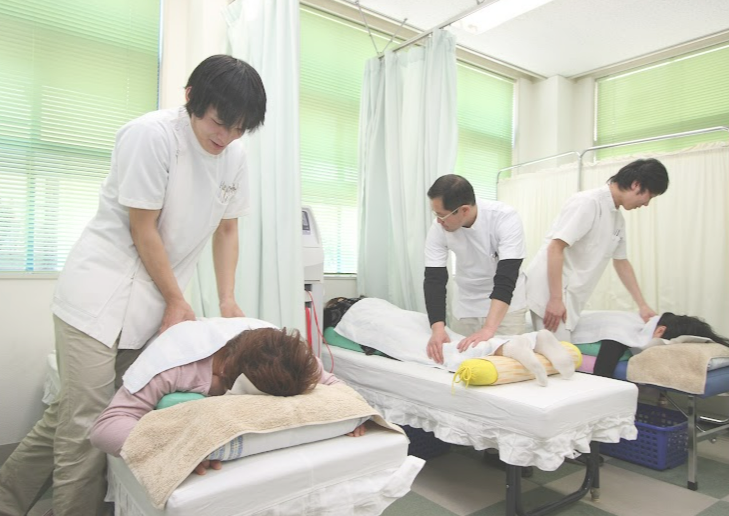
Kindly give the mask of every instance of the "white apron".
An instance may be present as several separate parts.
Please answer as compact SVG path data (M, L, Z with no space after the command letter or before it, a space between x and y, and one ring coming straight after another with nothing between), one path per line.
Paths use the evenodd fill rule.
M190 153L197 152L191 146L183 131L184 121L179 119L174 132L177 143L177 151L170 161L170 170L163 208L158 221L158 229L180 289L184 291L192 276L201 253L213 233L217 228L226 210L228 199L221 191L219 184L203 170L194 170L191 164ZM138 349L144 346L157 332L167 304L140 260L132 281L131 291L123 321L119 349ZM207 201L194 203L193 199L203 199Z

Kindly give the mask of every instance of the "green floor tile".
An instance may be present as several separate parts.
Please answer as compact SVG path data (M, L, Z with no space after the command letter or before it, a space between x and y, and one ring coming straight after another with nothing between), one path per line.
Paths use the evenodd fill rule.
M698 492L716 498L723 498L729 495L729 465L699 456L697 472ZM613 458L610 460L610 464L642 475L686 488L688 475L688 467L686 463L671 469L660 471Z
M384 516L457 516L450 511L420 495L411 491L405 496L399 499L389 506L382 514Z
M720 501L706 509L697 515L695 516L725 516L729 514L729 502L724 501Z
M523 494L522 498L523 508L527 513L545 504L551 503L561 499L564 495L545 488L541 487ZM585 503L578 501L550 514L550 516L610 516L610 513ZM505 513L506 503L503 501L469 515L470 516L503 516Z

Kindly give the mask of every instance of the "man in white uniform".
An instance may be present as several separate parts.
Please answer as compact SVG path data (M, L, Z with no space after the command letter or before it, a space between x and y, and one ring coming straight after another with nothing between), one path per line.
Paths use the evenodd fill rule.
M436 217L428 233L425 246L425 268L424 291L429 321L432 333L427 346L428 357L443 364L443 343L450 341L445 329L447 266L449 250L456 256L455 280L458 288L453 310L456 319L450 326L457 333L468 336L457 345L461 352L496 335L516 335L524 333L526 309L523 280L518 271L527 253L521 219L513 208L501 202L476 199L472 185L463 177L452 174L437 178L427 194Z
M109 174L101 188L99 209L71 251L57 285L53 301L56 347L61 384L60 395L0 470L0 514L24 515L43 492L44 484L53 478L53 511L56 516L91 516L110 512L103 500L105 492L105 455L88 443L89 429L114 394L118 350L139 350L156 334L179 322L196 319L183 294L203 248L212 235L214 260L221 314L225 317L244 316L234 297L234 279L238 256L238 218L248 210L248 173L240 137L263 123L266 107L265 89L258 73L248 64L229 56L217 55L204 60L191 74L186 89L186 106L149 113L125 125L117 134Z
M542 246L526 271L526 296L536 330L545 328L555 333L558 339L571 341L571 331L575 328L583 309L611 258L618 276L638 306L640 315L646 321L656 314L644 300L632 267L627 258L625 224L620 208L630 210L648 205L651 199L666 192L669 181L666 168L656 159L636 160L625 166L602 187L573 195L566 203Z

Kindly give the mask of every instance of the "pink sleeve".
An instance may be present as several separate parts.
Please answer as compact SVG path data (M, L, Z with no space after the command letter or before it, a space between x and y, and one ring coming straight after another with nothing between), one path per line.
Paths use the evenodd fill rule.
M119 389L109 405L102 413L91 429L90 438L91 444L106 453L118 456L125 441L137 423L144 415L153 410L164 395L179 391L196 392L207 395L210 386L209 380L200 382L200 362L196 362L165 371L157 375L143 388L132 395L125 387Z
M326 385L332 385L340 383L344 383L342 380L338 379L335 375L324 370L323 365L320 359L316 357L321 375L318 383Z

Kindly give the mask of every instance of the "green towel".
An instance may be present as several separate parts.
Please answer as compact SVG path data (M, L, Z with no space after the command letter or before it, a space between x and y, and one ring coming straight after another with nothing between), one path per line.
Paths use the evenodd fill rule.
M599 340L598 342L581 344L576 344L577 347L583 355L592 356L597 356L599 352L601 346L601 342ZM632 354L628 348L618 361L625 361L629 360L632 356Z
M329 327L324 330L324 337L327 343L334 346L359 352L364 352L360 345L336 333L333 327ZM380 351L375 351L376 355L384 356Z

